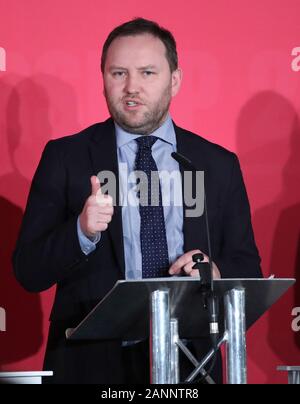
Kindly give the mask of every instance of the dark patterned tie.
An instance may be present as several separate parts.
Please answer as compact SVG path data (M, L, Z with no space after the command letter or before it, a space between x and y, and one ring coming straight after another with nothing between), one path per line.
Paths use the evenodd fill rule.
M136 139L139 146L135 164L135 170L141 171L146 174L148 180L146 186L146 193L145 186L140 181L140 188L142 192L139 193L140 199L140 203L139 208L141 221L140 234L142 261L142 270L143 278L151 278L155 277L168 276L169 263L167 242L160 184L156 163L152 155L151 148L158 138L146 135ZM155 180L151 184L151 173Z

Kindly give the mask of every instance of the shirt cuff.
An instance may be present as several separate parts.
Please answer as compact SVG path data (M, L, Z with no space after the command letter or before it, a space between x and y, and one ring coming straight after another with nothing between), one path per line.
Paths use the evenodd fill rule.
M101 237L101 232L98 232L94 238L92 239L88 238L82 231L80 224L79 218L78 216L77 223L77 230L79 242L82 252L86 255L88 255L96 249L96 244L100 241Z

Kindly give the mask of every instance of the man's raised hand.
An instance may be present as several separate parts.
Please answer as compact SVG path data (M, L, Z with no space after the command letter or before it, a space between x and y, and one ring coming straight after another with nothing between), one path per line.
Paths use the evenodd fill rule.
M99 180L96 176L92 176L90 180L91 180L91 195L87 199L84 206L79 218L82 232L89 238L93 238L100 232L105 231L108 227L108 225L112 219L112 216L114 212L113 204L113 200L111 196L102 194Z

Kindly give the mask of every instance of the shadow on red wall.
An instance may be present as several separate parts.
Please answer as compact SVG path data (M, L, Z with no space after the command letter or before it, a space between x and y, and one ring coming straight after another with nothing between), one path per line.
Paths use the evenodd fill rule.
M1 167L0 188L0 221L1 225L0 240L0 306L6 310L6 332L0 332L0 369L5 370L5 366L10 364L10 368L17 362L27 358L31 361L29 367L35 366L40 370L42 363L42 354L37 353L44 347L44 338L47 330L43 330L43 316L48 315L45 309L49 302L41 308L41 298L39 294L31 294L24 291L14 278L11 259L20 228L32 176L39 160L43 148L52 135L52 120L56 120L58 128L61 121L73 128L77 121L76 112L75 96L71 86L51 76L41 75L26 79L6 75L0 82L0 120L1 136L5 136L4 147L1 151L1 156L6 165ZM52 300L52 293L45 299Z
M252 216L256 239L262 258L262 264L265 276L273 274L277 277L285 278L290 277L297 278L300 270L300 246L299 242L300 226L300 125L299 118L292 104L280 94L270 91L257 94L241 110L237 128L237 134L238 154L240 158L249 195L252 205L257 207ZM251 356L265 375L267 384L282 381L282 377L276 371L276 365L300 365L300 333L295 333L291 330L292 308L300 305L300 288L297 284L277 303L270 310L267 316L268 323L259 322L250 348ZM261 333L266 333L266 338L260 338ZM278 362L274 363L273 357L277 358Z
M23 136L20 118L21 99L22 95L26 100L26 94L20 94L17 87L11 87L2 80L0 84L0 109L3 113L1 121L4 135L7 141L7 151L11 166L7 168L8 173L0 177L0 217L2 229L0 233L0 263L1 267L0 296L1 305L6 311L6 332L0 334L0 367L21 360L35 354L40 348L42 341L42 317L40 297L26 292L18 284L14 278L11 261L11 256L14 249L23 215L23 210L29 189L30 183L21 173L16 166L14 156ZM30 84L27 89L30 90Z

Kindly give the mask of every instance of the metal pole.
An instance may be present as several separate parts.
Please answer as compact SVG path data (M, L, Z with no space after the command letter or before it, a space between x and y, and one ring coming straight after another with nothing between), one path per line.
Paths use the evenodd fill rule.
M291 384L300 384L300 372L298 371L289 371L288 374L288 383Z
M178 330L178 320L174 318L173 318L170 323L171 327L171 346L170 375L170 384L178 384L180 380L179 365L179 350L178 343L179 339Z
M169 297L169 290L164 290L162 291L158 290L151 293L150 328L150 361L152 369L151 376L151 384L166 384L170 383L170 362L171 340L170 314Z
M300 384L300 366L279 366L278 365L277 370L281 371L285 371L288 372L288 383L291 384Z
M227 384L247 384L246 334L245 307L245 290L241 288L230 290L225 296L225 311L226 325L228 333L227 350Z

